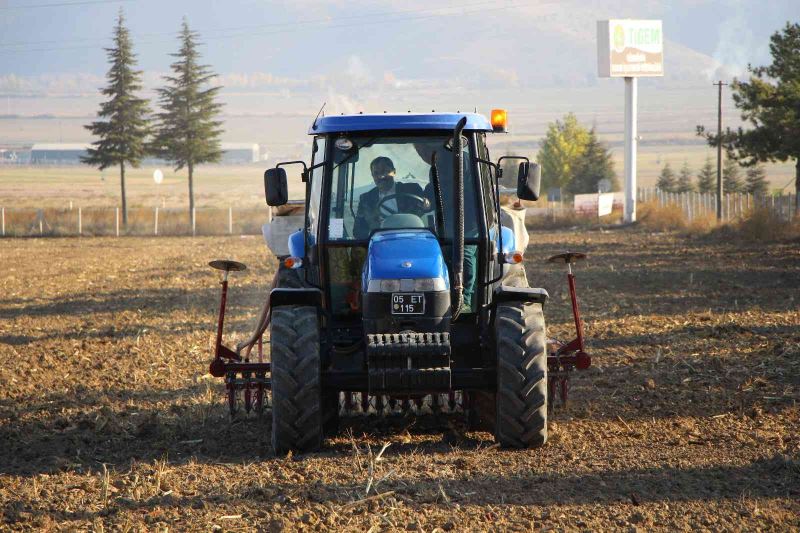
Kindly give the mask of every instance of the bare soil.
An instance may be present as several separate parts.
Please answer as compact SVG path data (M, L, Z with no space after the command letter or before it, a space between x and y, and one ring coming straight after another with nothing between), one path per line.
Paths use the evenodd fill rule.
M467 432L458 417L384 421L353 419L319 453L276 458L269 445L270 417L229 419L221 382L206 375L218 307L218 277L205 264L213 258L232 257L252 267L232 280L230 334L240 340L247 332L274 271L274 261L258 237L39 239L0 240L0 361L0 529L13 530L394 530L447 531L454 530L607 529L798 530L800 519L800 247L797 242L761 244L695 240L635 231L532 232L527 261L528 279L552 293L546 309L550 335L568 339L573 329L563 272L542 262L550 254L568 249L587 251L591 258L576 269L594 367L575 376L569 405L554 414L550 441L542 450L514 451L496 448L489 433Z

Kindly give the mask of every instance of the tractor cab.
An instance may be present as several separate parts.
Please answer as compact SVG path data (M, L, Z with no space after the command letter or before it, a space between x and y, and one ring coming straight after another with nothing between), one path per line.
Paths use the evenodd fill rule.
M456 315L473 315L490 302L491 281L499 282L505 257L499 255L502 238L504 252L514 251L513 231L501 224L498 191L485 139L495 129L485 117L475 114L397 115L365 115L322 117L308 131L314 138L313 157L310 168L303 167L307 193L304 228L294 239L295 246L289 252L297 269L302 263L304 282L320 287L326 294L326 308L336 320L358 319L375 308L374 301L383 299L385 294L415 293L414 302L405 302L406 296L396 296L398 307L390 315L408 315L394 320L390 333L408 329L415 315L426 316L451 304L423 306L444 297L431 293L444 293L449 298L454 239L463 242L463 301ZM285 197L281 191L286 176L282 164L266 173L266 187L280 203ZM527 182L530 167L527 158L521 158L522 180ZM465 119L458 140L453 135L460 119ZM533 177L538 190L538 174Z

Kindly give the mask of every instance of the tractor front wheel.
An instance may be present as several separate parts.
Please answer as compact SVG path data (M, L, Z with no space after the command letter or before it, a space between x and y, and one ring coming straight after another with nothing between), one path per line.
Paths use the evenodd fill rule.
M315 451L321 447L323 435L320 343L317 311L314 307L283 306L272 309L271 332L272 421L272 444L276 454L284 454L291 450L303 452Z
M545 323L541 303L521 303L498 304L495 319L495 332L497 363L497 381L495 435L498 442L504 447L527 448L543 446L547 439L547 403L548 391Z

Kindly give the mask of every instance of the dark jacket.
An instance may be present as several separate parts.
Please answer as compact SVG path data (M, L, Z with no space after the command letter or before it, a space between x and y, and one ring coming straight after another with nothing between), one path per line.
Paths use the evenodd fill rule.
M378 209L379 194L377 186L369 191L360 195L358 207L353 231L355 239L366 239L372 230L380 228L382 216ZM419 202L407 196L398 196L396 199L399 213L424 214ZM404 183L395 181L395 194L410 194L425 198L422 188L418 183Z

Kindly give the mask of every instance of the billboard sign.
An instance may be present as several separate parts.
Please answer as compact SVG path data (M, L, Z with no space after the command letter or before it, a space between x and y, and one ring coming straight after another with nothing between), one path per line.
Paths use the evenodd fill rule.
M628 77L663 76L663 43L662 20L654 20L611 19L597 22L598 38L598 76L603 77Z

